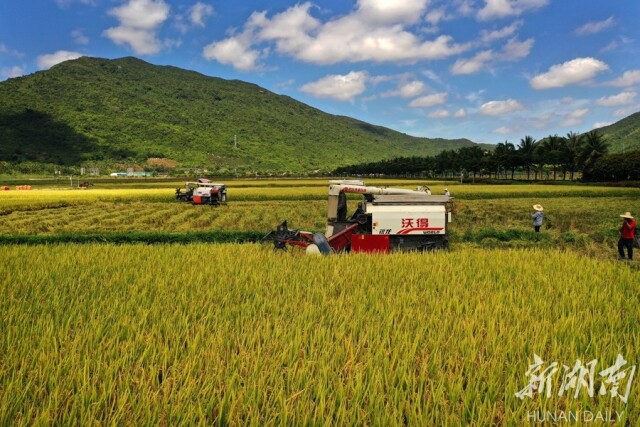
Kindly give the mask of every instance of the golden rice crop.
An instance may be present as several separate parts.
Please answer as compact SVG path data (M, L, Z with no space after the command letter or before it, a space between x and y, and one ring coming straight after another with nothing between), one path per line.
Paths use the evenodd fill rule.
M95 188L88 190L64 190L46 189L21 192L17 191L0 192L0 212L13 209L67 206L71 204L83 204L99 202L128 202L133 201L156 202L173 202L175 188ZM640 197L640 188L625 188L567 185L449 185L452 195L458 199L518 198L531 197L537 198L560 197ZM324 200L327 196L328 181L321 186L308 186L298 185L291 181L289 186L276 185L272 186L240 187L233 187L233 183L228 184L228 193L229 201L299 200ZM446 184L431 185L433 194L442 194ZM416 189L414 184L395 184L391 182L387 184L399 188Z
M573 364L577 359L611 365L618 354L637 364L640 277L626 265L600 262L566 252L455 250L449 253L306 257L253 245L120 246L108 245L58 245L35 247L1 247L0 292L0 350L0 425L68 424L157 424L248 425L293 424L460 425L523 424L529 411L562 409L623 410L622 425L640 417L637 383L626 405L612 396L519 399L514 395L528 384L525 374L536 353L545 360Z

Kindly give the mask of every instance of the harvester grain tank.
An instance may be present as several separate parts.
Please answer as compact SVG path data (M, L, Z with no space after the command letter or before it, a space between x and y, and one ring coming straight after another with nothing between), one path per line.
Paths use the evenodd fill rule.
M448 226L451 221L452 201L451 196L435 196L419 190L369 186L358 180L332 180L329 186L327 224L324 234L289 229L286 221L281 222L276 229L267 235L264 239L273 241L276 249L283 249L290 245L306 248L308 252L328 253L345 251L358 252L387 252L397 250L417 250L446 249L448 245ZM350 192L364 196L352 214L348 216L347 196Z

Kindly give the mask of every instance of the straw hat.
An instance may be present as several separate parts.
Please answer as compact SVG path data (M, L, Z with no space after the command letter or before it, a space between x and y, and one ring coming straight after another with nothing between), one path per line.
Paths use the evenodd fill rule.
M535 204L537 205L533 205L533 209L537 211L544 211L543 206L539 205L541 204Z
M621 214L620 217L625 218L631 219L635 218L631 215L631 213L627 211L625 214Z

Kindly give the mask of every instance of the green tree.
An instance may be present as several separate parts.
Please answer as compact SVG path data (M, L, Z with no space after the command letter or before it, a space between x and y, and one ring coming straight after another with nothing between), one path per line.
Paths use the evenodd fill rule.
M573 132L569 132L564 139L563 160L563 167L569 170L570 176L570 180L574 181L574 174L576 170L580 169L581 165L581 153L583 145L583 137Z
M521 165L527 169L527 179L530 179L530 172L535 160L535 155L536 141L533 137L529 136L525 136L525 138L521 139L520 143L518 147L518 153Z

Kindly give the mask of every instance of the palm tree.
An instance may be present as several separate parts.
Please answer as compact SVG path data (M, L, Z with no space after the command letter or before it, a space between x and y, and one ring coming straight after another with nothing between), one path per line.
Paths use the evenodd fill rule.
M600 157L608 152L608 143L604 139L601 134L594 130L584 135L584 141L580 155L580 163L584 166L590 165Z
M518 149L518 151L522 165L527 168L527 179L530 179L530 169L534 162L534 153L536 145L536 141L533 137L529 136L525 136L525 138L521 139Z
M564 146L563 138L556 135L550 135L544 140L542 144L540 153L542 160L544 164L551 164L553 171L553 178L555 182L556 176L557 165L561 163L562 157L563 146Z
M570 180L574 181L574 174L576 170L580 165L580 159L583 141L583 137L573 132L569 132L564 139L564 143L563 164L569 169L570 175Z

